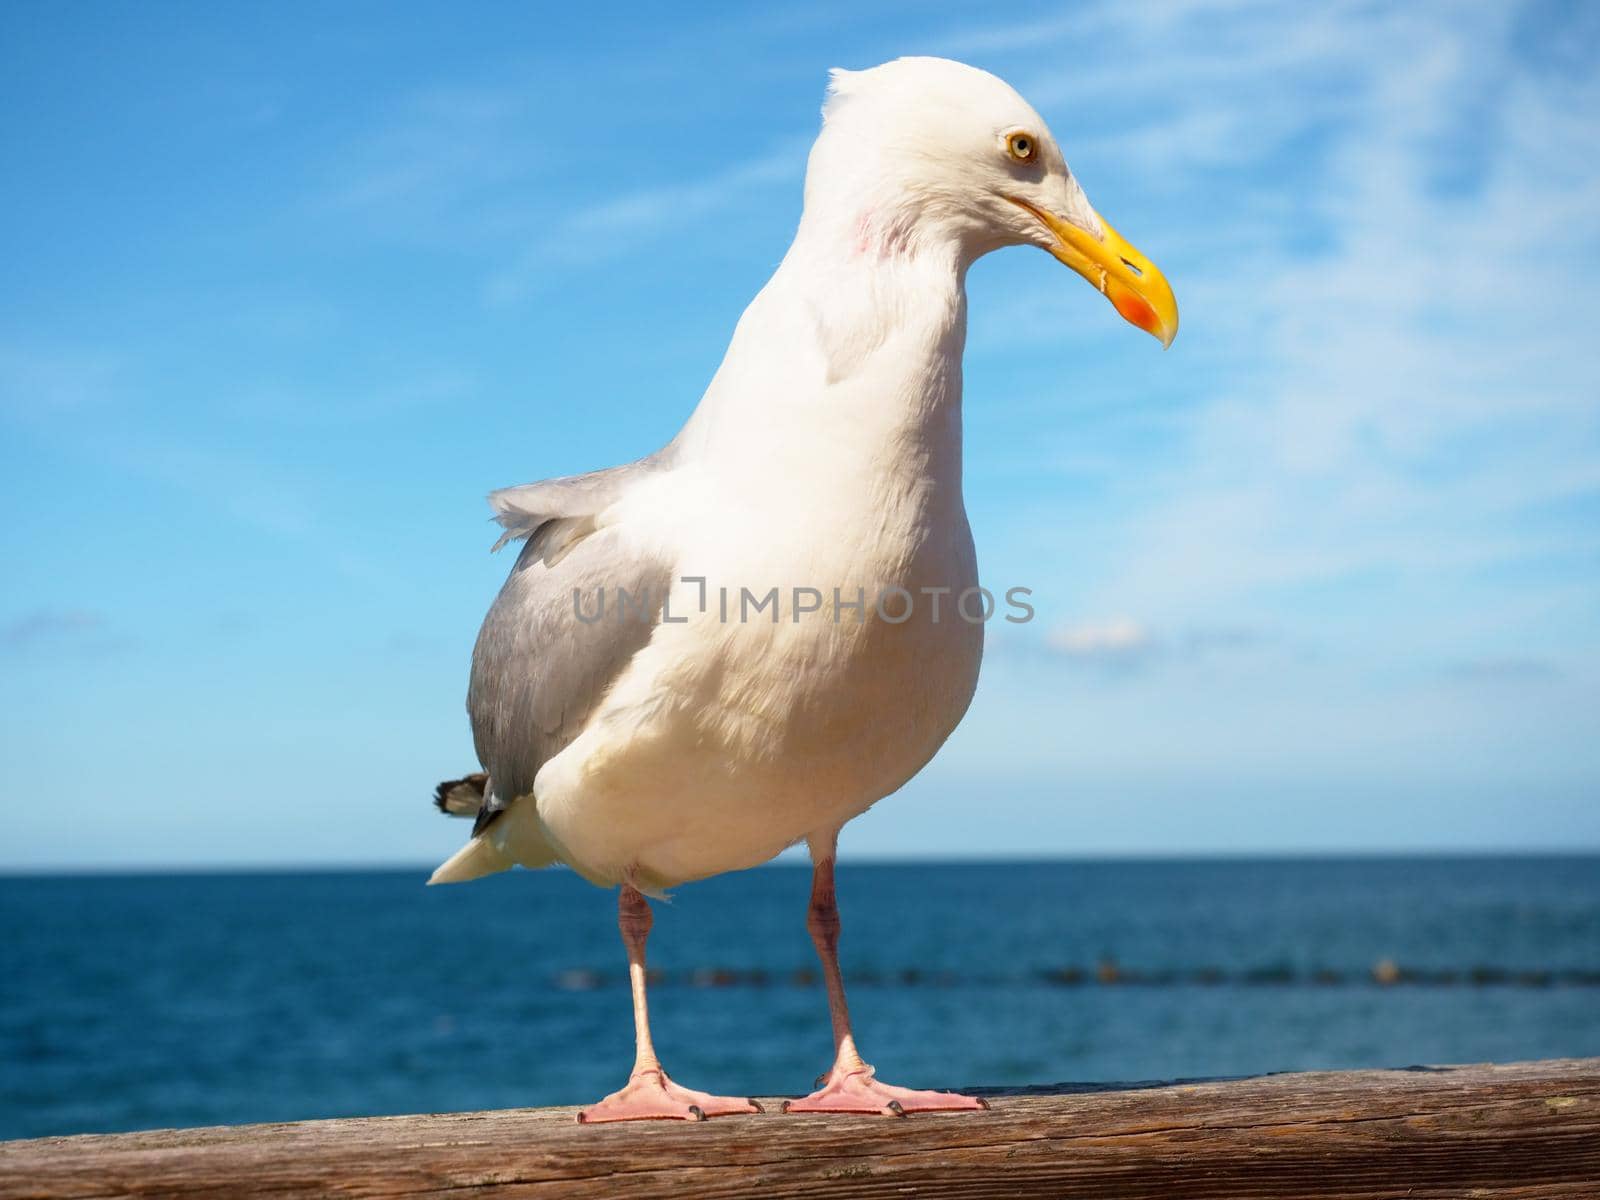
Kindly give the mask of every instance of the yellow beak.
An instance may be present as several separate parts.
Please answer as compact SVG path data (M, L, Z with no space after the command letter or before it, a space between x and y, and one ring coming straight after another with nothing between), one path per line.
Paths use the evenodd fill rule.
M1177 334L1179 323L1177 305L1170 286L1159 269L1101 218L1105 238L1101 239L1024 200L1009 196L1010 201L1032 214L1055 236L1050 252L1104 293L1125 320L1156 337L1167 348Z

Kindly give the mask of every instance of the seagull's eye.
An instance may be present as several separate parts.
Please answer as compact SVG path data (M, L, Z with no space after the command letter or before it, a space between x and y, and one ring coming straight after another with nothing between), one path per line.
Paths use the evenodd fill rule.
M1018 162L1027 163L1033 161L1036 155L1036 143L1032 135L1025 132L1014 132L1007 136L1007 149L1012 159Z

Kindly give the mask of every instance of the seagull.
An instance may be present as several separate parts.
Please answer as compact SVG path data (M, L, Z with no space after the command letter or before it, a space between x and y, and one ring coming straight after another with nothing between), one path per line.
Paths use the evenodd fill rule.
M804 841L814 863L807 926L823 967L835 1057L816 1092L786 1104L785 1112L886 1114L982 1109L980 1098L883 1084L855 1045L840 967L834 856L841 827L917 775L963 718L978 680L985 607L962 492L961 402L967 268L984 253L1015 244L1041 247L1090 282L1127 321L1169 346L1178 328L1176 301L1162 273L1095 212L1040 115L996 75L950 60L922 56L831 75L821 129L808 158L802 215L790 250L739 320L723 361L685 426L664 449L626 465L499 490L489 497L505 543L524 543L473 650L468 707L481 772L438 785L438 807L474 819L470 841L433 873L430 883L462 882L515 866L565 864L596 886L619 888L618 916L631 982L637 1053L626 1086L578 1114L581 1122L709 1118L760 1110L750 1100L689 1090L666 1075L649 1036L645 954L654 898L680 884L755 866Z

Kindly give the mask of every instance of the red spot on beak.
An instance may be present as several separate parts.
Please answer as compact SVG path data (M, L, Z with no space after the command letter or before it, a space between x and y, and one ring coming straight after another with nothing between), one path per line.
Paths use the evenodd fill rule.
M1158 317L1153 307L1142 297L1131 291L1118 288L1111 297L1114 306L1120 315L1131 324L1145 331L1159 336L1160 329Z

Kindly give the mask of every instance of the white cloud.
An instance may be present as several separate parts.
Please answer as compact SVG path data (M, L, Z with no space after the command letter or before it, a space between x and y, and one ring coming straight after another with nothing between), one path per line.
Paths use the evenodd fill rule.
M591 266L638 250L641 245L668 232L693 226L747 203L753 194L783 186L791 189L802 178L811 137L783 139L764 152L698 178L642 188L604 197L549 223L548 228L491 278L486 291L491 303L509 303L526 295L544 270Z
M1143 219L1169 211L1163 241L1181 246L1173 276L1187 324L1174 353L1211 368L1185 389L1174 450L1126 465L1140 480L1141 499L1094 537L1119 547L1080 602L1169 621L1279 605L1292 593L1313 611L1274 610L1307 624L1330 612L1345 622L1379 596L1393 606L1384 636L1411 651L1472 633L1515 642L1521 610L1592 607L1600 531L1547 517L1600 494L1600 350L1579 331L1599 303L1600 77L1545 69L1513 48L1523 11L1510 6L1446 10L1413 6L1301 15L1303 9L1196 5L1139 26L1134 15L1098 57L1115 65L1128 128L1108 128L1084 145L1128 172L1123 191L1145 197ZM1054 96L1023 88L1043 109L1089 102L1111 67L1087 76L1062 73ZM1521 566L1541 558L1592 564L1582 585L1547 581ZM1365 579L1367 602L1316 601L1315 590ZM1516 601L1457 600L1488 576ZM1228 196L1257 196L1245 209L1207 199L1219 185Z
M357 210L370 218L379 213L410 223L460 203L471 193L539 167L541 157L526 141L525 125L532 104L520 88L457 86L426 89L400 98L386 123L361 142L343 149L325 201L333 207Z
M1275 635L1250 623L1187 626L1177 631L1159 632L1146 623L1126 615L1106 619L1064 623L1049 630L1043 644L1053 654L1074 663L1119 669L1153 666L1212 666L1223 660L1242 659L1277 641Z
M1047 643L1052 649L1070 658L1125 663L1141 657L1155 646L1150 630L1132 618L1120 617L1108 620L1060 626L1048 634Z

